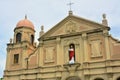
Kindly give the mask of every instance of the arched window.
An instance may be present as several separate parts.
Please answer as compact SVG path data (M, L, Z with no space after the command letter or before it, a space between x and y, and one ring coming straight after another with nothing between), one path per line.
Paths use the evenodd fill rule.
M75 45L74 44L70 44L69 47L69 62L70 64L75 62Z
M94 79L97 80L103 80L105 79L99 78Z
M16 36L16 43L22 42L21 41L22 34L21 33L17 33Z
M35 43L34 42L34 37L35 36L31 35L31 44Z
M119 80L120 80L120 76L119 78L116 79Z

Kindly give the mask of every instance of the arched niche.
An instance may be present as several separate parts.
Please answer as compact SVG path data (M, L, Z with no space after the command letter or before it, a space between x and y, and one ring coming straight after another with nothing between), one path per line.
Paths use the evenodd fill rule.
M21 42L22 34L21 33L17 33L16 36L16 43L17 43Z
M63 62L68 63L69 63L70 58L69 57L69 50L71 45L72 45L74 49L74 54L75 52L74 56L75 62L78 61L78 57L79 57L78 53L80 52L80 47L79 40L75 38L76 39L68 39L64 40L64 44L63 42L64 46L63 44L64 55L64 59L65 61Z
M34 42L34 35L31 35L31 44L35 43Z

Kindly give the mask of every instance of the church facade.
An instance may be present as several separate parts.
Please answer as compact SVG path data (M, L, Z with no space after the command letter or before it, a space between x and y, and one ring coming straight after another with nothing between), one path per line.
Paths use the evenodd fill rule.
M10 41L7 45L7 51L6 66L4 72L4 80L120 80L120 41L117 41L119 40L113 38L109 33L110 27L109 28L107 21L106 16L104 13L102 23L99 23L89 20L76 16L71 12L73 11L69 11L69 15L60 22L54 26L48 31L45 34L43 25L41 28L39 40L39 44L36 46L34 39L35 37L35 33L34 26L31 21L29 21L26 16L25 19L18 22L14 30L14 34L13 39L10 39Z

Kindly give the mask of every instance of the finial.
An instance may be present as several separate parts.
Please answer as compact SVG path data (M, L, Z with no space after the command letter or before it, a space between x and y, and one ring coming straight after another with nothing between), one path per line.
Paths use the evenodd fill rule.
M44 26L42 24L40 34L39 36L41 37L44 33Z
M41 29L41 31L44 31L44 26L42 24Z
M25 14L25 19L27 19L27 14Z
M12 43L12 38L10 38L10 43Z
M103 14L103 19L106 19L106 14Z
M70 3L66 4L70 7L70 11L71 11L71 7L74 3L73 4L70 0Z
M66 4L70 7L69 14L70 16L72 13L71 7L74 3L73 4L70 0L70 3Z
M71 11L69 11L69 15L72 15L74 13Z
M106 26L108 26L108 23L106 18L106 14L105 13L101 16L103 17L102 24Z

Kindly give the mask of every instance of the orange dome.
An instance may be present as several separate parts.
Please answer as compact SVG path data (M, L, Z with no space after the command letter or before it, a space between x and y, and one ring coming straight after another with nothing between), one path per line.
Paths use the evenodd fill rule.
M21 20L17 23L16 28L22 27L26 27L30 28L34 30L34 26L32 22L28 20L26 16L25 15L25 19L23 20Z

